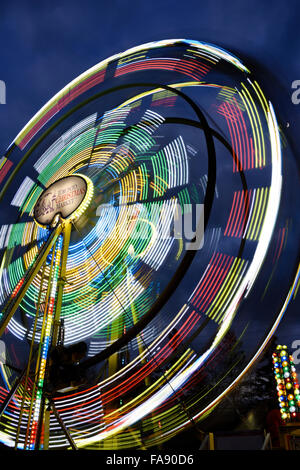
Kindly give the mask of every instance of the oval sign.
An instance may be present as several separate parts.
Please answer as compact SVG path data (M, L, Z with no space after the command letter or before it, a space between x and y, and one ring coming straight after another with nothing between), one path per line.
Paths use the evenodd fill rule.
M87 191L87 183L85 179L79 176L72 175L61 179L50 185L41 195L37 201L34 208L34 218L37 223L45 226L50 225L57 214L60 214L63 219L67 219L76 210L77 210L84 199Z

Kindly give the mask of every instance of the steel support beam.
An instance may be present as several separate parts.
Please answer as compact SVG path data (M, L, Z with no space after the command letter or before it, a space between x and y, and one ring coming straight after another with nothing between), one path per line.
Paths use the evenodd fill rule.
M63 225L63 237L64 235L61 263L60 273L58 281L57 295L55 311L54 324L53 333L52 346L56 346L58 342L59 331L62 302L64 287L66 280L66 269L68 254L71 233L72 225L70 221L65 221Z
M24 297L29 286L41 268L54 244L56 241L62 230L62 226L60 223L53 231L50 236L41 249L38 255L36 260L32 266L25 275L24 282L17 293L15 297L9 299L2 312L3 315L0 321L0 338L5 330L9 322L16 311L21 302Z

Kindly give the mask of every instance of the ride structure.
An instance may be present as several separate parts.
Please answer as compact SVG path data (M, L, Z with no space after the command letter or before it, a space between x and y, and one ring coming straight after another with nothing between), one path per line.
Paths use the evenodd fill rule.
M197 41L181 39L155 42L137 47L101 62L79 76L53 97L20 132L0 161L0 332L1 338L0 441L19 450L68 448L107 449L149 448L161 444L191 425L199 432L199 425L244 376L266 346L299 287L299 268L293 256L293 242L299 234L299 221L294 218L297 200L293 192L299 183L293 153L278 121L277 112L253 73L237 56L217 46ZM57 385L52 379L54 352L71 356L62 369L66 383ZM86 344L86 357L75 356L75 346Z

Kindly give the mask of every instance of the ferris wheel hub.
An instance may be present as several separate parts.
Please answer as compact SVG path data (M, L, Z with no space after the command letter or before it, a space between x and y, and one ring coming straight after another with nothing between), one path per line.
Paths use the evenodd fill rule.
M53 183L42 192L35 205L33 214L35 222L42 227L55 226L62 220L68 220L73 221L79 218L84 212L88 206L92 198L93 192L93 184L90 179L83 175L76 174L59 179Z

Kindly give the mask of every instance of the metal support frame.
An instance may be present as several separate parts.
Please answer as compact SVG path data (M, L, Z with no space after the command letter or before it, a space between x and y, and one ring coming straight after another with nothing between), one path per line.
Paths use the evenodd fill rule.
M66 426L63 421L56 407L55 406L54 402L51 397L48 397L49 405L52 410L62 429L63 430L70 445L73 450L78 450L78 449Z
M22 381L26 373L27 369L27 364L18 378L15 382L15 383L11 388L8 394L5 399L0 408L0 418L1 418L7 407L9 403L12 398L18 387Z
M62 254L60 261L60 267L57 294L57 299L55 312L53 321L52 340L52 346L56 346L58 340L60 328L60 318L64 286L65 282L68 253L72 226L68 220L58 224L40 250L33 264L27 271L24 276L24 281L16 295L8 300L3 310L3 315L0 324L0 336L3 334L7 326L23 299L29 286L41 268L45 269L45 263L48 255L57 242L59 236L63 231L63 237L64 235ZM44 427L44 434L45 448L49 448L49 425L50 421L49 408L46 404L47 398L50 407L53 411L73 450L78 449L58 412L52 399L43 395L41 408L35 445L35 449L39 449L41 444L42 434ZM0 419L5 411L9 403L25 376L27 377L30 365L36 356L36 351L33 356L31 347L30 355L28 363L6 397L0 408ZM49 296L50 284L48 284L47 291L47 300ZM40 366L40 359L38 356L36 368ZM36 320L38 315L38 310L37 308ZM52 262L52 267L54 253L53 251ZM40 293L39 295L39 303L40 301ZM44 317L43 326L45 322ZM39 350L40 354L41 344Z
M59 276L57 292L56 306L54 320L53 335L52 344L54 347L57 345L59 337L60 319L64 286L66 281L65 282L66 274L66 269L68 254L71 233L72 225L70 221L65 221L63 227L63 236L64 236L62 253L61 262L60 276Z
M56 228L51 234L49 238L45 243L32 267L29 269L25 275L24 282L19 291L13 299L10 298L6 305L4 307L3 317L0 323L0 337L2 336L10 320L16 311L22 300L23 299L28 288L39 271L46 259L51 249L55 243L62 230L62 227L60 223Z
M200 450L215 450L214 438L214 434L210 432L207 434L206 434L203 440L199 449Z
M265 436L264 442L262 446L261 450L268 450L266 449L272 450L272 444L271 437L270 433L266 433Z

